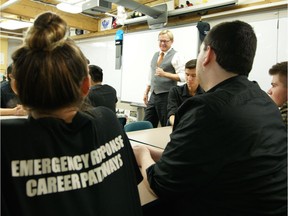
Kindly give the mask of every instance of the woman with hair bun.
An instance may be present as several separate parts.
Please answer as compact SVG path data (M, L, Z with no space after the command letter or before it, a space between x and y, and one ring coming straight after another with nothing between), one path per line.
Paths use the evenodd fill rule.
M142 215L141 206L137 186L142 178L128 139L121 126L115 114L106 107L97 107L85 112L80 109L89 90L89 83L86 58L73 40L68 37L68 28L66 22L59 16L51 12L47 12L38 16L33 25L28 31L23 45L13 53L13 75L15 79L15 88L22 104L28 111L29 115L28 119L9 119L1 121L1 179L2 183L1 202L1 211L2 215L35 216L65 216L80 216L107 216L118 215L133 216Z

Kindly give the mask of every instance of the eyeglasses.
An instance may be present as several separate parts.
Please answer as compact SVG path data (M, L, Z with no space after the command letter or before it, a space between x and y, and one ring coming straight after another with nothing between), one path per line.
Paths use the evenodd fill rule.
M160 44L161 43L165 43L165 44L171 41L169 40L158 40Z

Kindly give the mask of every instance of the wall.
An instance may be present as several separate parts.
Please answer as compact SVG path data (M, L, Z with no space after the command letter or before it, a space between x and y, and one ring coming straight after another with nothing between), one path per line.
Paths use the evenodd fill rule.
M23 40L9 39L8 42L8 61L7 59L8 66L11 62L12 64L12 60L11 58L12 54L17 48L21 46L23 42L21 41Z
M250 23L253 27L257 37L257 49L252 70L250 71L249 79L257 81L261 88L266 92L271 86L271 78L268 72L271 66L278 62L284 61L288 61L288 42L287 44L288 33L287 29L288 23L287 14L287 10L274 10L270 11L255 13L248 15L232 15L228 17L219 19L215 18L205 19L205 16L203 20L209 22L212 27L217 24L221 22L229 21L238 19Z
M117 111L119 115L124 115L128 117L130 116L130 110L134 113L138 113L139 116L143 116L142 111L137 109L137 107L133 107L126 103L122 103L120 98L121 96L121 80L122 70L115 70L115 58L116 54L115 45L115 36L108 36L92 39L75 41L80 48L84 54L89 60L90 64L94 64L100 66L103 70L103 84L107 84L112 86L116 89L117 93L117 97L119 98L118 102L116 105ZM133 118L128 118L128 122L136 120Z
M8 39L6 38L0 38L0 48L1 46L0 55L0 72L3 76L4 75L8 64L7 63L8 53L7 55L8 45ZM1 75L1 79L2 81L2 77Z

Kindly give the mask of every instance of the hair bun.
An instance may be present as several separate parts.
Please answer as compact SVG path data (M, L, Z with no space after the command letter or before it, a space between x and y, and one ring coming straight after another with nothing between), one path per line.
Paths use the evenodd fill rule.
M33 26L31 26L27 33L26 37L25 42L28 47L32 49L51 50L58 46L62 45L65 41L67 38L67 28L68 30L67 24L63 19L56 14L51 12L46 12L44 13L39 15L34 22Z

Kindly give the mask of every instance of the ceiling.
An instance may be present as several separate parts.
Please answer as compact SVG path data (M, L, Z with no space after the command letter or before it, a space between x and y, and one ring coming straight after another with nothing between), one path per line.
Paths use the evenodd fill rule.
M6 8L1 11L1 16L4 17L9 17L9 18L13 17L17 19L28 20L28 21L33 20L39 14L45 11L51 11L55 12L63 17L69 25L69 26L81 29L92 31L97 31L97 26L93 25L99 19L103 18L106 14L100 14L97 16L93 16L82 14L84 13L78 14L71 14L57 10L56 5L60 2L56 0L20 0ZM8 1L5 0L1 2L3 4ZM115 12L112 8L111 13Z
M57 9L56 6L60 1L56 0L20 0L15 3L10 5L6 7L1 10L1 18L15 19L18 20L29 21L33 22L33 20L37 15L46 11L51 11L56 13L60 15L68 24L72 28L85 30L91 32L96 32L100 30L98 26L99 20L105 17L109 17L104 13L98 12L94 14L87 13L83 12L79 14L73 14L64 12ZM14 34L15 37L18 37L24 31L22 29L15 31L10 31L11 33L9 34L7 30L0 28L1 32L11 35ZM111 10L107 11L107 12L113 15L117 15L117 5L113 4L112 3ZM160 1L156 0L138 0L137 2L141 4L149 4L154 2L156 3ZM1 5L4 5L9 0L1 0Z
M51 11L56 13L60 15L67 23L71 28L85 30L90 33L88 37L95 36L101 36L101 34L108 34L109 30L107 31L101 32L99 25L101 19L108 16L103 13L96 13L92 15L87 13L73 14L64 12L57 9L56 6L60 1L60 0L11 0L16 2L6 7L2 6L7 4L8 0L1 0L1 18L6 18L33 22L33 19L38 15L46 11ZM283 0L238 0L241 4L231 7L230 10L240 8L253 6L253 4L271 4L271 2L283 2ZM9 31L0 28L0 35L6 35L9 37L23 38L23 33L24 29ZM185 21L185 19L189 19L190 23L192 19L199 20L200 15L190 16L177 16L171 19L174 19L172 20L169 19L169 23L176 23ZM132 0L138 3L151 7L157 5L161 3L167 2L167 0ZM112 3L111 10L107 11L109 14L116 15L117 13L117 5ZM180 0L174 0L174 5L178 5ZM79 39L81 39L81 35L79 35ZM221 9L222 11L227 9ZM111 32L116 30L110 30ZM287 1L285 0L287 6ZM68 0L61 0L64 1Z

